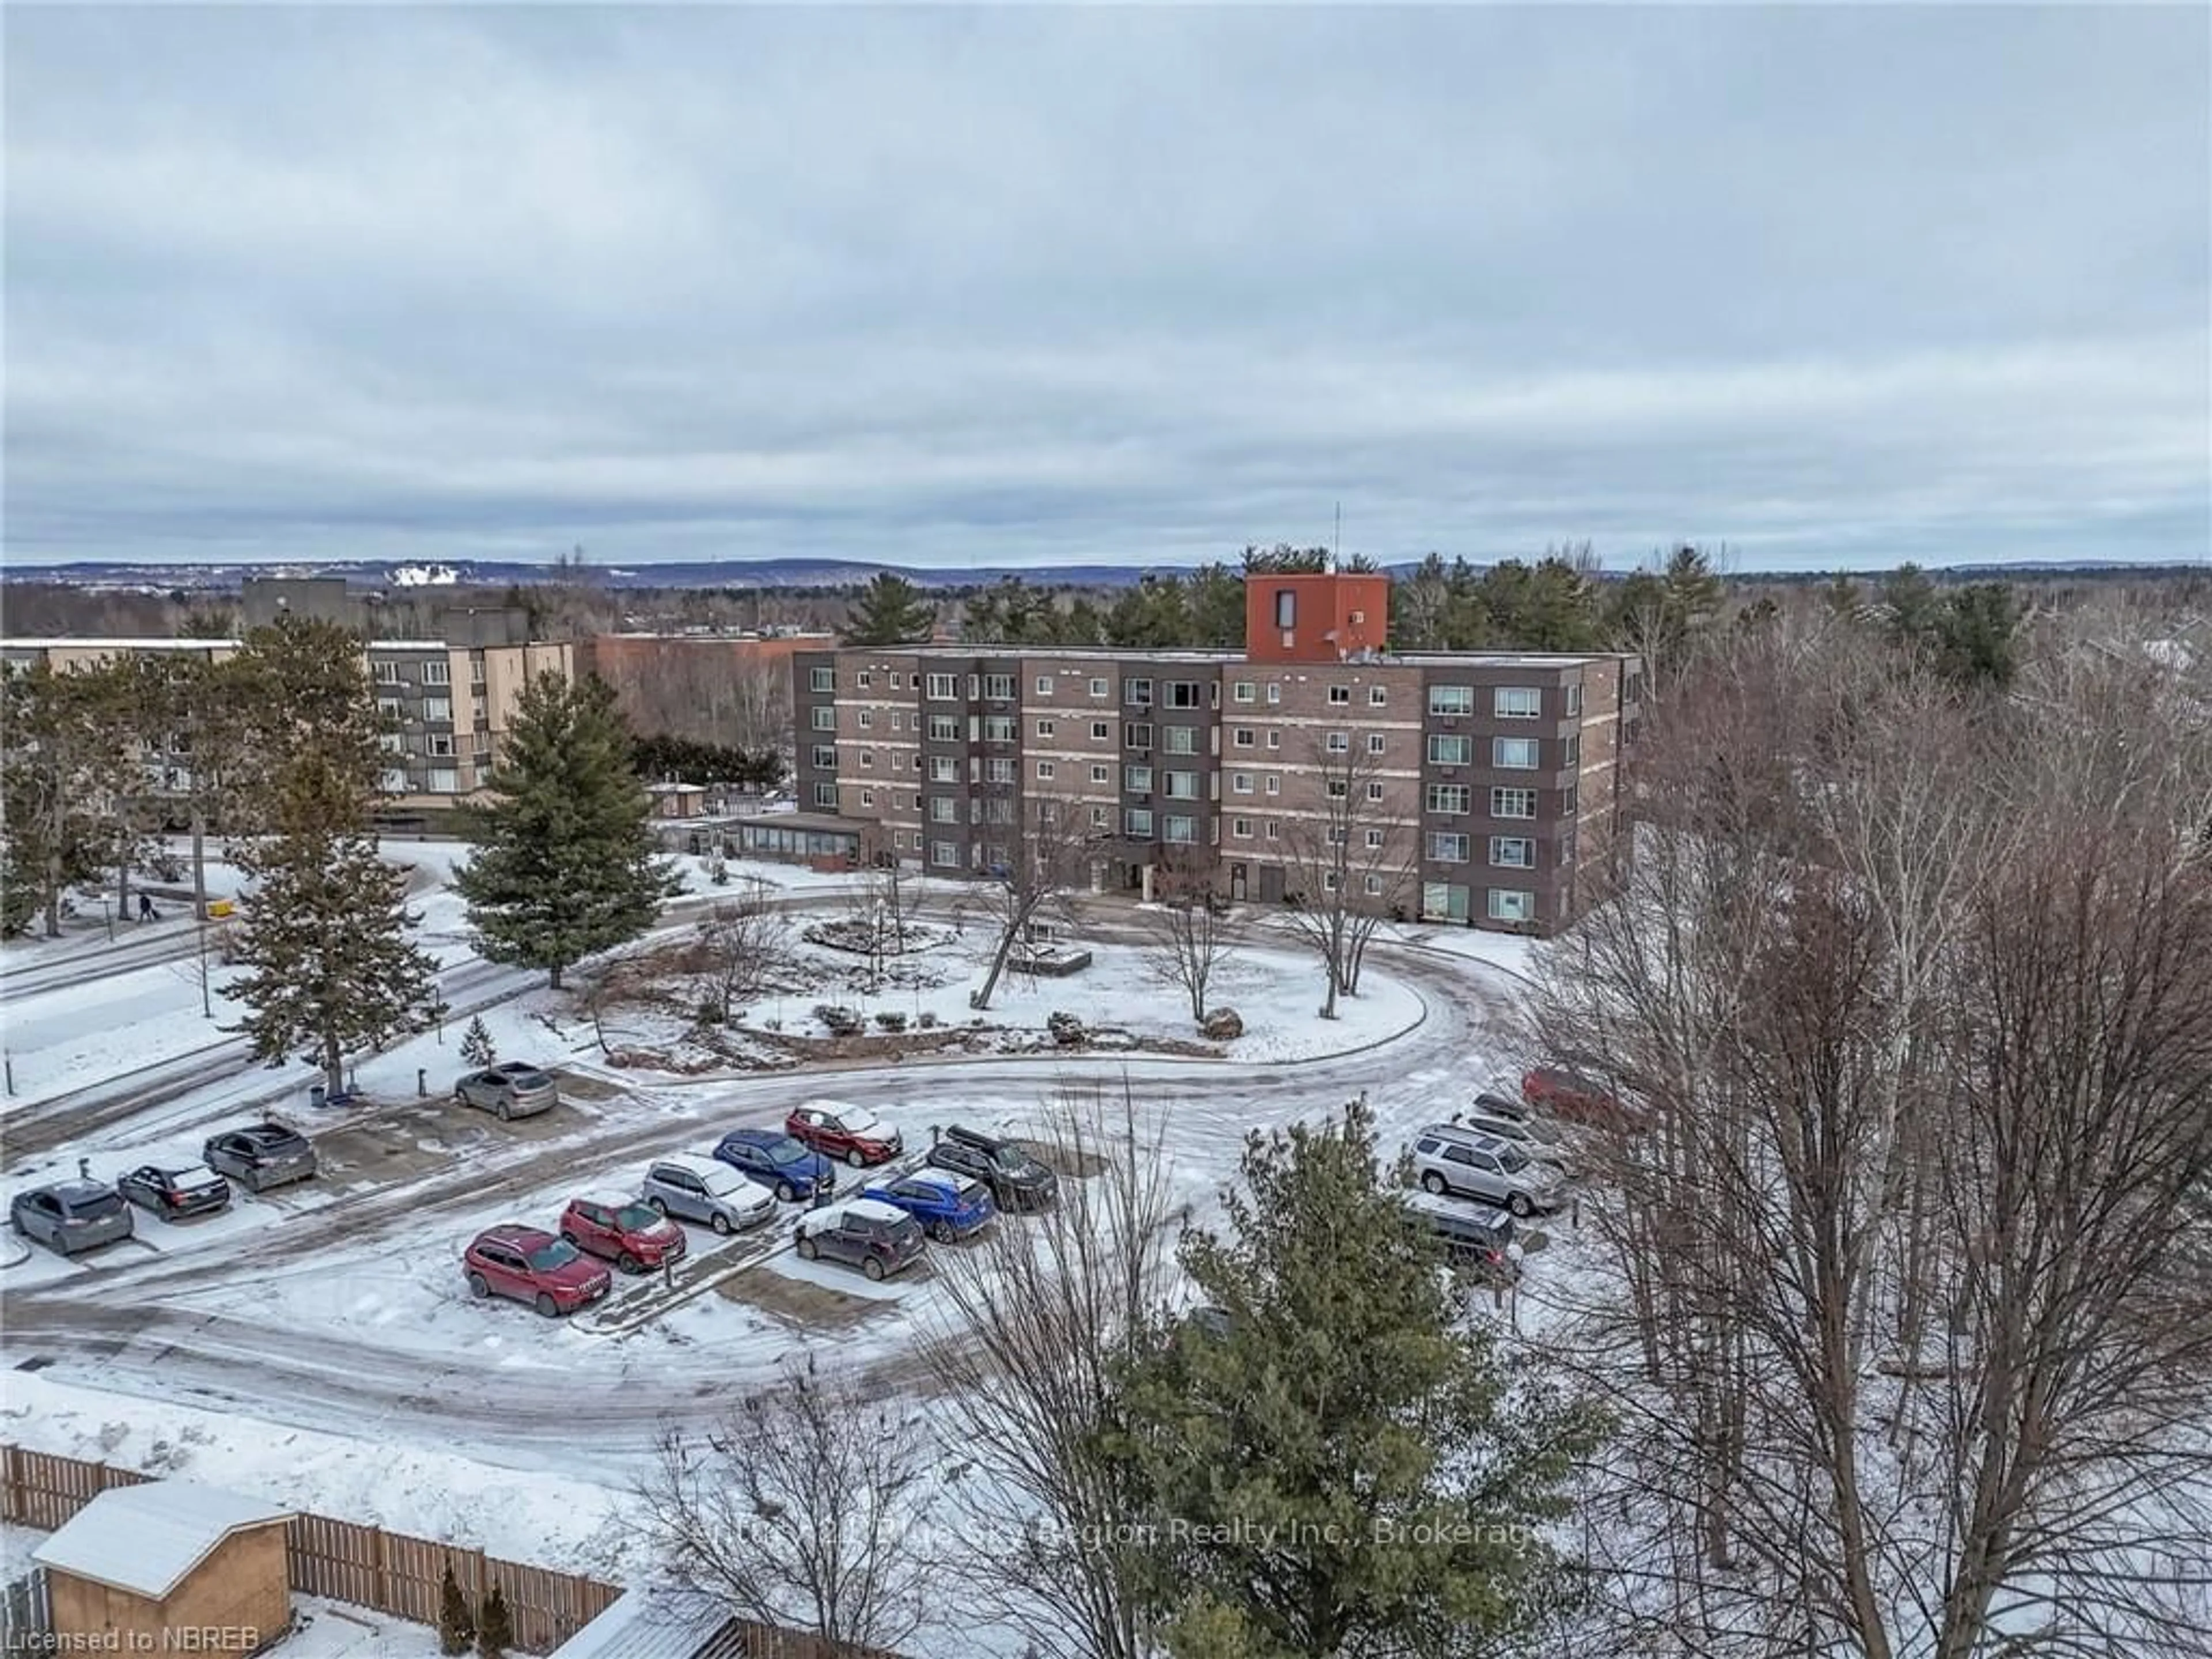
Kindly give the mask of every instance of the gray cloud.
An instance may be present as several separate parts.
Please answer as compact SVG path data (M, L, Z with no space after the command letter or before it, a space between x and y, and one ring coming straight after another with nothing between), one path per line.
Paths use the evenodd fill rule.
M1438 549L1490 558L1586 536L1617 566L1676 536L1729 541L1753 566L2069 557L2203 558L2212 551L2212 107L2203 10L1839 9L1326 11L14 9L5 14L7 543L11 558L547 557L580 540L601 561L814 554L940 565L1216 557L1249 540L1322 538L1340 499L1349 544L1394 558Z

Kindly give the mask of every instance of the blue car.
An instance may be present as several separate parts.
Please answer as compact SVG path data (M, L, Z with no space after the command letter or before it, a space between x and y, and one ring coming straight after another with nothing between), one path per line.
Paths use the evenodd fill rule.
M915 1218L932 1238L941 1243L969 1237L993 1220L998 1211L988 1188L976 1179L936 1168L927 1168L910 1175L869 1184L862 1196L894 1206Z
M781 1129L740 1129L726 1134L714 1149L714 1157L737 1169L750 1179L774 1190L777 1198L787 1203L832 1194L836 1185L835 1165Z

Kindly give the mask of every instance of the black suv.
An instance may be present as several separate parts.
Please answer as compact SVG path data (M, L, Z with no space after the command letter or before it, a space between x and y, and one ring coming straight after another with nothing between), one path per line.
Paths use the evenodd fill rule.
M956 1125L950 1128L928 1150L925 1160L930 1165L976 1179L987 1185L1001 1211L1038 1210L1052 1204L1056 1194L1055 1173L1014 1142Z
M1438 1241L1449 1262L1492 1284L1511 1285L1520 1278L1520 1255L1514 1247L1516 1224L1510 1217L1484 1210L1477 1210L1421 1194L1410 1194L1407 1202Z

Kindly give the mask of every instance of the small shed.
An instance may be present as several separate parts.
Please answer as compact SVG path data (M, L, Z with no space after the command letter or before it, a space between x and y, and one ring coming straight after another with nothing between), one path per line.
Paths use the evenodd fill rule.
M32 1559L46 1571L51 1626L59 1650L163 1652L196 1640L208 1650L244 1653L276 1641L289 1627L291 1614L285 1510L260 1500L174 1479L103 1491L34 1550Z
M629 1589L555 1652L550 1659L744 1659L755 1649L744 1624L725 1607L697 1592L664 1585Z
M702 816L705 811L707 790L702 786L678 781L664 781L647 785L647 793L651 798L653 816L664 819L689 819Z

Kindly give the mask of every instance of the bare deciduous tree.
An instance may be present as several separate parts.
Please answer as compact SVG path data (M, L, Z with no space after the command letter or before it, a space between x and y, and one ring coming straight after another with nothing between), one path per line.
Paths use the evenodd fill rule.
M972 1008L988 1009L1013 951L1029 939L1033 925L1047 920L1065 920L1072 912L1068 896L1086 866L1093 838L1079 811L1050 799L1030 802L1030 811L1013 830L1013 842L1004 861L988 871L972 894L972 906L987 918L996 938L984 984L969 997Z
M1157 1131L1143 1128L1126 1081L1121 1091L1072 1087L1055 1101L1045 1135L1048 1159L1060 1173L1057 1203L1018 1228L1000 1225L969 1249L947 1255L939 1279L948 1310L946 1328L929 1342L931 1368L945 1385L945 1411L981 1477L962 1481L967 1532L978 1544L969 1570L993 1614L1024 1636L1035 1652L1071 1659L1145 1659L1155 1650L1135 1594L1137 1559L1126 1525L1139 1510L1127 1468L1102 1455L1097 1436L1109 1426L1121 1367L1167 1296L1177 1206Z
M1312 811L1290 818L1285 824L1286 922L1322 961L1328 986L1321 1017L1335 1018L1339 995L1357 995L1365 950L1382 922L1404 915L1419 866L1418 823L1389 802L1381 761L1350 742L1342 752L1331 753L1317 736L1308 763L1322 792Z
M639 1486L645 1534L661 1566L678 1584L760 1623L806 1628L827 1640L863 1649L894 1649L911 1637L922 1621L930 1558L909 1536L927 1518L933 1492L930 1454L915 1421L895 1401L860 1395L853 1387L817 1377L811 1364L750 1397L696 1437L672 1427L662 1434L653 1472Z
M707 917L696 925L696 943L724 1022L731 1020L733 1008L759 998L776 973L790 958L790 921L784 913L772 904L767 884L756 878L746 880L734 898L716 902Z
M1206 1019L1208 991L1217 969L1231 951L1225 909L1211 869L1194 858L1170 854L1156 868L1153 890L1157 908L1144 913L1144 923L1151 939L1146 954L1152 975L1160 983L1180 988L1188 998L1193 1018L1201 1024Z
M909 934L926 893L921 884L893 858L886 858L861 871L848 905L848 931L862 941L868 961L871 994L881 993L885 957L905 953L909 947Z

